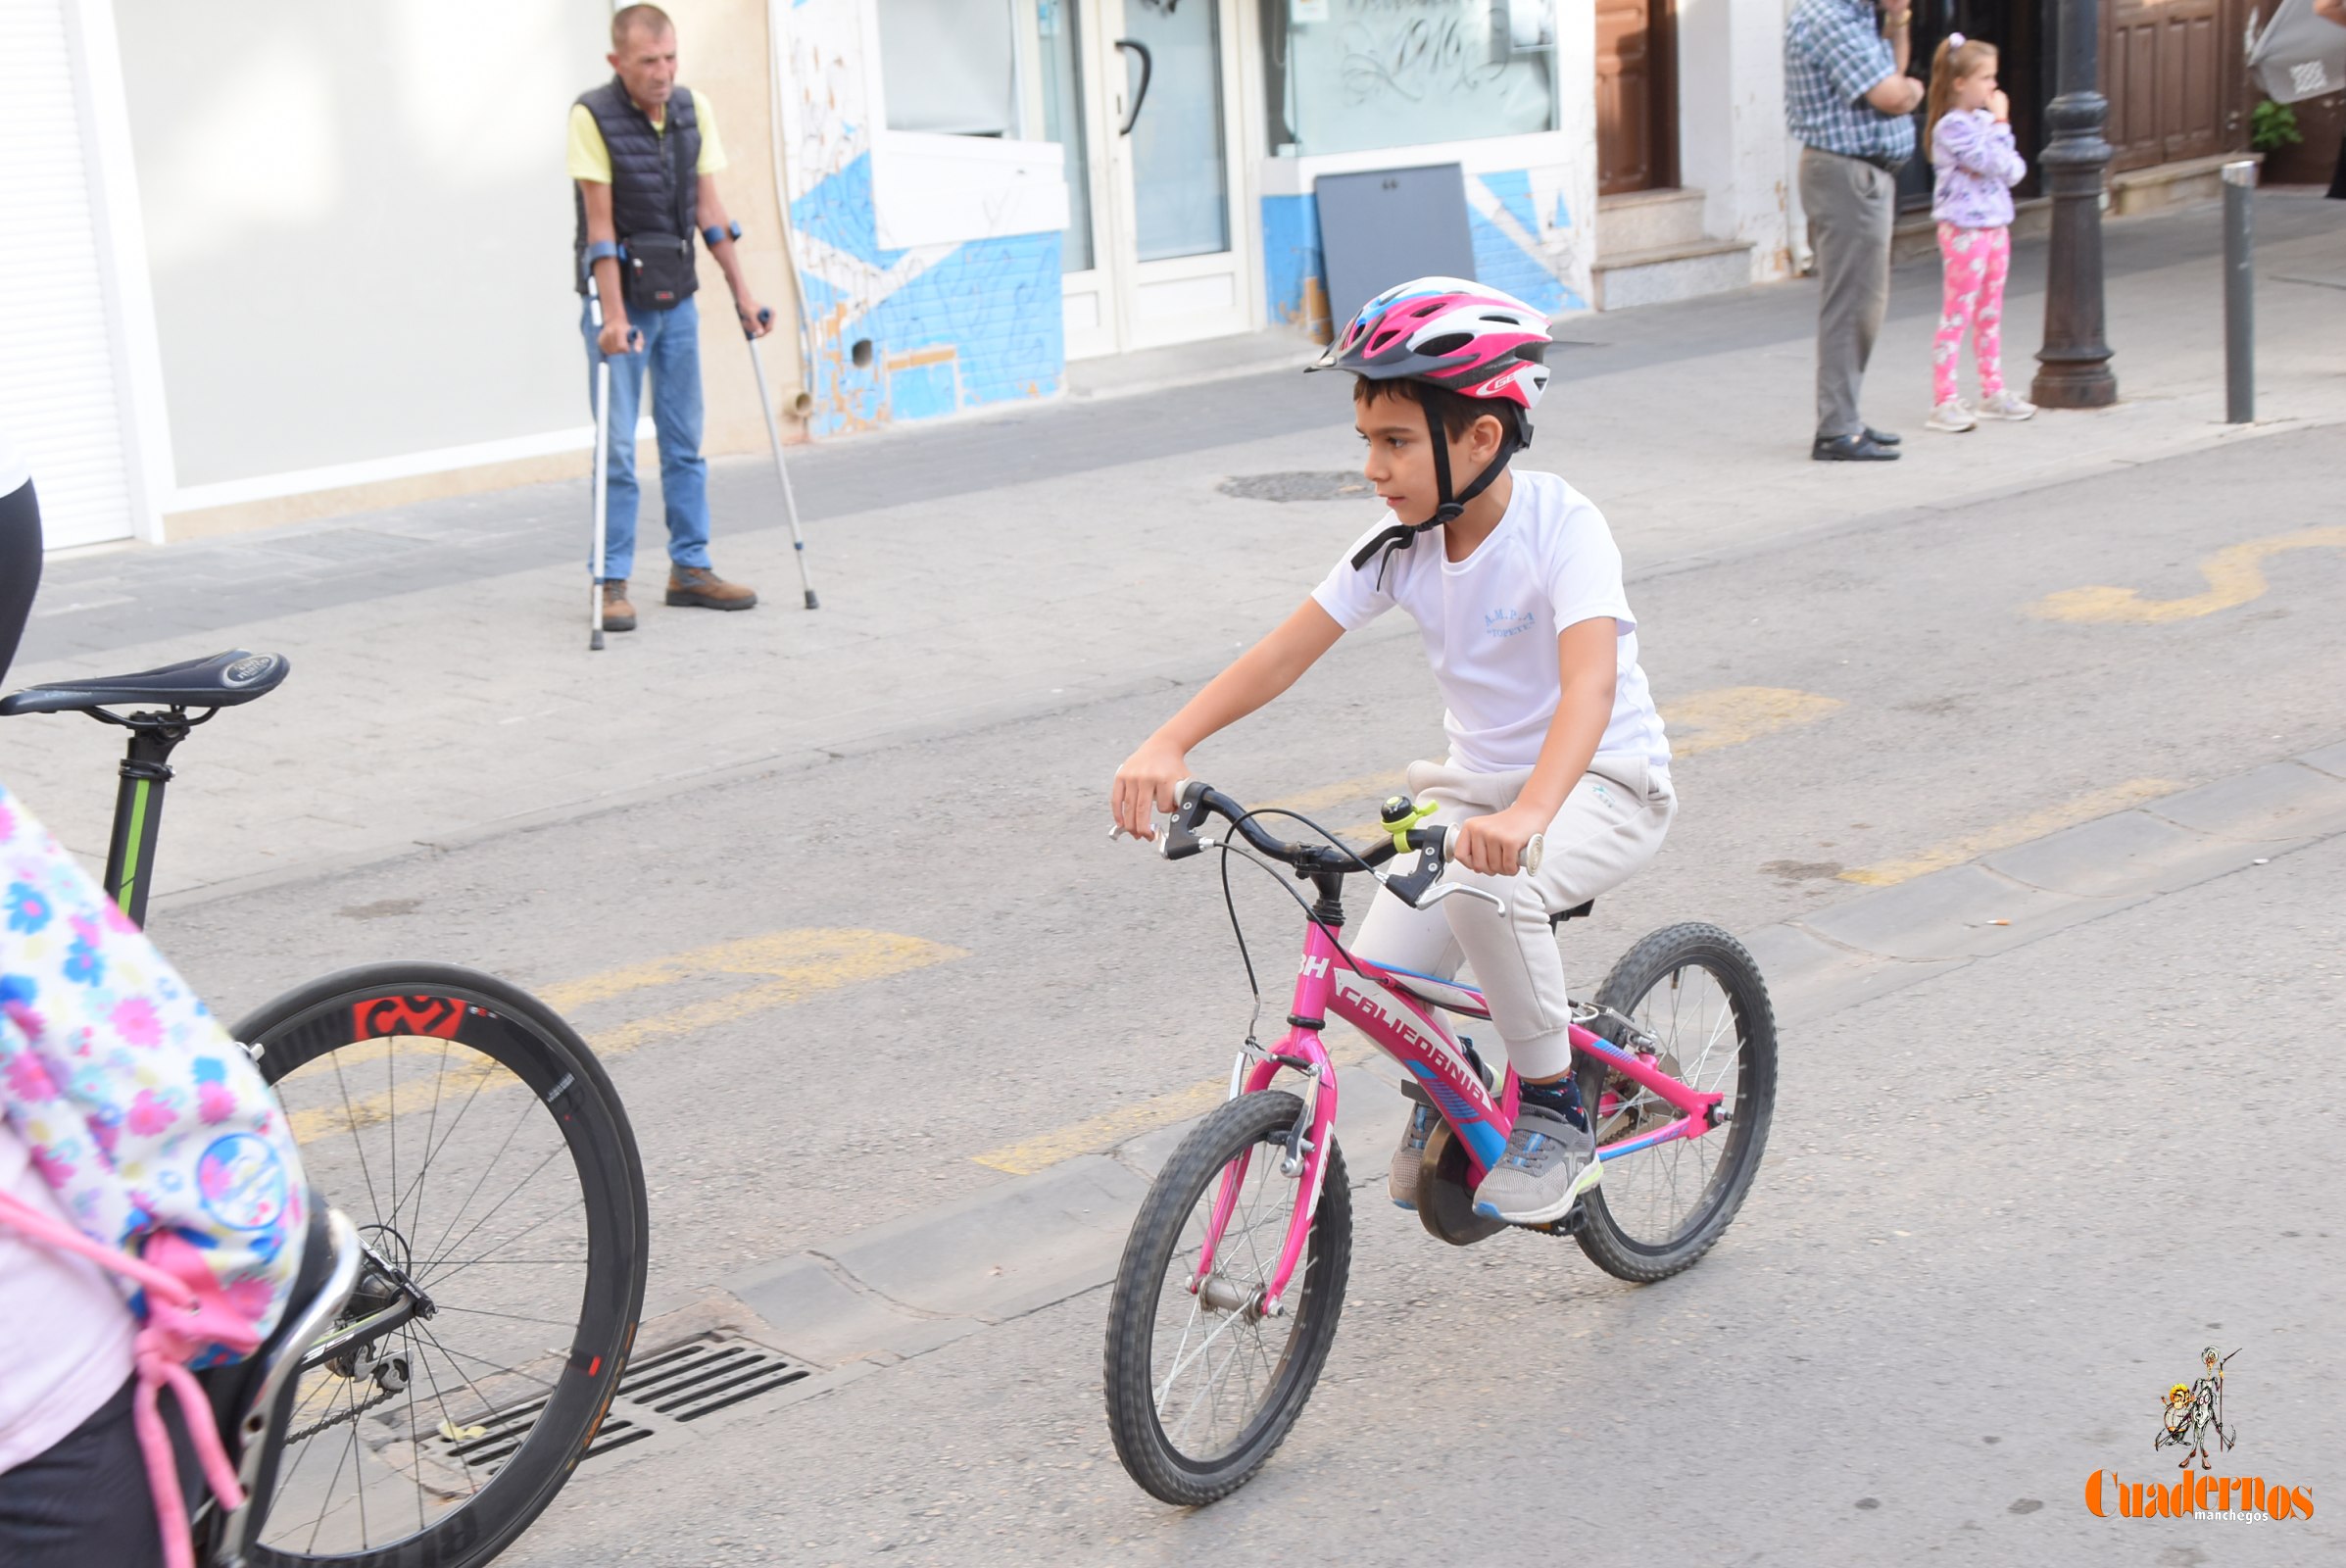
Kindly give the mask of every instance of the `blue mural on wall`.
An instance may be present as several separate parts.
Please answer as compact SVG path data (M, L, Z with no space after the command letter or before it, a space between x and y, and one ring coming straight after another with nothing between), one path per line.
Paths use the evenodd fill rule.
M1324 284L1324 258L1315 197L1307 194L1263 197L1260 204L1264 250L1267 318L1324 335L1330 330Z
M999 401L1051 395L1062 389L1065 363L1059 231L1010 235L909 250L884 250L877 243L869 155L866 151L792 203L791 219L799 237L813 351L807 389L815 401L808 431L818 437L899 420L934 417Z

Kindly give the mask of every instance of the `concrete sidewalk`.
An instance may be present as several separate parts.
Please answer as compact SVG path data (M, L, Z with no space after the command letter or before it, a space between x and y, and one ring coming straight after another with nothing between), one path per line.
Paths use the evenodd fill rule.
M803 612L769 465L745 458L712 466L719 568L760 587L768 602L746 616L663 610L657 578L638 578L644 628L588 655L577 563L585 548L585 480L156 550L122 550L52 562L17 678L118 672L239 645L290 654L296 670L283 693L222 717L182 749L159 877L166 902L448 844L746 770L791 770L902 738L1202 677L1295 604L1370 517L1342 482L1356 457L1342 387L1279 370L1122 397L1086 399L802 451L795 460L823 611ZM2268 423L2222 425L2220 234L2213 209L2110 224L2109 318L2124 405L1946 438L1924 433L1936 267L1903 268L1870 384L1869 416L1909 434L1906 462L1867 467L1808 463L1814 284L1785 284L1677 306L1566 321L1532 463L1561 470L1605 509L1636 578L1822 531L1868 527L2070 482L2206 445L2346 421L2346 336L2335 329L2346 260L2341 210L2302 194L2267 192L2259 214L2260 409ZM115 734L57 717L8 727L7 776L79 853L103 853ZM2013 378L2024 386L2041 331L2042 246L2022 245L2006 328ZM1268 476L1258 491L1353 502L1278 505L1232 492L1231 480Z

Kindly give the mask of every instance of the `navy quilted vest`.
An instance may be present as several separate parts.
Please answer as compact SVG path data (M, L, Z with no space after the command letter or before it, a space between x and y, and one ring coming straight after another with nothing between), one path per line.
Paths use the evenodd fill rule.
M697 232L697 172L701 142L692 93L681 85L674 87L665 107L665 135L656 128L616 78L583 94L575 101L590 110L601 132L611 163L614 226L622 246L636 233L657 232L680 236L690 250ZM584 202L574 183L574 275L578 292L585 293L584 262L587 242Z

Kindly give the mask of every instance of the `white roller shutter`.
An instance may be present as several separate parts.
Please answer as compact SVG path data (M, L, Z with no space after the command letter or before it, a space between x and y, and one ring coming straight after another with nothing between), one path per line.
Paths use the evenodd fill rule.
M52 548L127 537L133 532L125 434L75 78L64 9L69 0L0 0L0 59L8 63L7 90L0 92L0 419L28 460L41 502L46 539Z

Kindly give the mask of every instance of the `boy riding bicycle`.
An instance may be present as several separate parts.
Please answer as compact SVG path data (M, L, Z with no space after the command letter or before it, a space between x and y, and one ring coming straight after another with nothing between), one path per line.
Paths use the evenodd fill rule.
M1171 810L1192 748L1281 695L1348 631L1398 605L1416 621L1446 708L1447 760L1410 764L1408 790L1438 806L1434 824L1461 824L1452 841L1453 877L1501 897L1509 912L1464 898L1420 911L1388 893L1377 896L1352 950L1382 965L1445 980L1471 965L1522 1084L1522 1109L1503 1155L1476 1191L1477 1211L1517 1224L1558 1220L1597 1174L1568 1099L1570 1006L1551 916L1618 886L1655 855L1675 812L1667 742L1641 668L1617 548L1600 513L1559 476L1508 466L1532 434L1528 416L1548 381L1544 313L1497 291L1455 278L1426 277L1393 288L1366 304L1316 368L1352 371L1357 428L1370 449L1362 469L1390 509L1291 616L1199 691L1118 768L1110 799L1118 827L1151 838L1150 810ZM1436 1112L1417 1104L1393 1157L1388 1191L1398 1205L1415 1207L1419 1163ZM1542 833L1546 850L1537 871L1515 871L1526 844ZM1454 491L1452 473L1476 475Z

